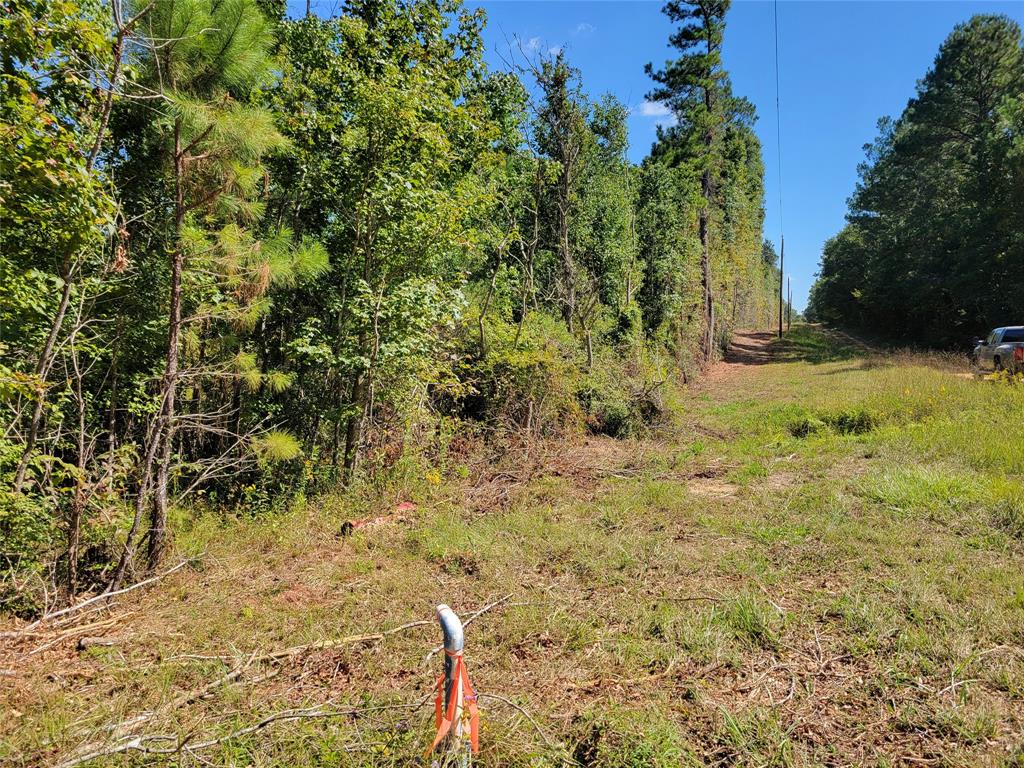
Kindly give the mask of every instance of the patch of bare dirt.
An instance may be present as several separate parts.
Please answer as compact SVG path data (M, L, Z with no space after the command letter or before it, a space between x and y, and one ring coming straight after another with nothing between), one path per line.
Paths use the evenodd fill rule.
M772 362L771 345L776 336L772 331L738 330L733 335L732 341L722 360L710 368L704 380L709 383L719 381L748 371L750 367L763 365Z
M695 496L720 499L734 497L738 492L738 486L715 478L695 478L687 484L688 491Z
M772 472L766 479L767 487L773 490L783 490L800 485L803 481L802 477L796 473L783 471L781 472Z

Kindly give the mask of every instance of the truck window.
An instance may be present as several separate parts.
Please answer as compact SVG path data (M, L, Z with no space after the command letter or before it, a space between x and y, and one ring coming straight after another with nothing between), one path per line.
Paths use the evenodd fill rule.
M1006 329L1003 334L1002 343L1019 343L1024 342L1024 328L1020 329Z
M989 335L986 340L986 344L990 346L996 343L1000 328L996 330L992 331Z

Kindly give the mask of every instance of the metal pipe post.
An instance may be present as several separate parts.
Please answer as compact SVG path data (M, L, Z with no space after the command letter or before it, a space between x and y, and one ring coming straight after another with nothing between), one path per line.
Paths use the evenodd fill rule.
M461 621L451 608L445 604L441 604L436 607L437 616L443 632L445 653L444 666L443 706L445 715L452 718L452 728L447 741L447 751L456 756L456 764L462 768L468 768L471 760L471 747L468 739L464 738L462 718L463 698L462 681L461 677L455 678L457 660L462 657L464 646L464 633ZM454 712L449 712L449 704L452 700L451 692L455 687Z

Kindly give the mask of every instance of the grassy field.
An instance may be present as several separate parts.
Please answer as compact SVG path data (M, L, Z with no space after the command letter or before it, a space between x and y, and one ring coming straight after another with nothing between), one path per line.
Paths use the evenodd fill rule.
M656 439L632 442L591 439L568 445L538 445L491 467L453 467L450 479L426 478L355 508L339 497L315 500L270 522L204 518L188 524L177 545L194 563L102 610L26 633L11 624L0 641L0 763L12 766L54 765L118 748L86 765L276 766L394 766L415 764L432 735L432 708L425 698L440 667L433 604L448 601L465 619L484 608L467 628L467 658L483 709L481 766L1024 766L1024 387L971 379L957 361L937 356L875 353L801 325L783 343L745 334L731 359L683 397L676 423ZM342 537L342 523L356 519L371 521Z

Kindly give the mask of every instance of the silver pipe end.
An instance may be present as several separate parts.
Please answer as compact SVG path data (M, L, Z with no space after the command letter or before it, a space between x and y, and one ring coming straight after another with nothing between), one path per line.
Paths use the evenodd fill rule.
M445 604L441 604L436 607L436 613L443 632L445 650L452 654L462 651L464 647L464 633L461 621L451 608Z

